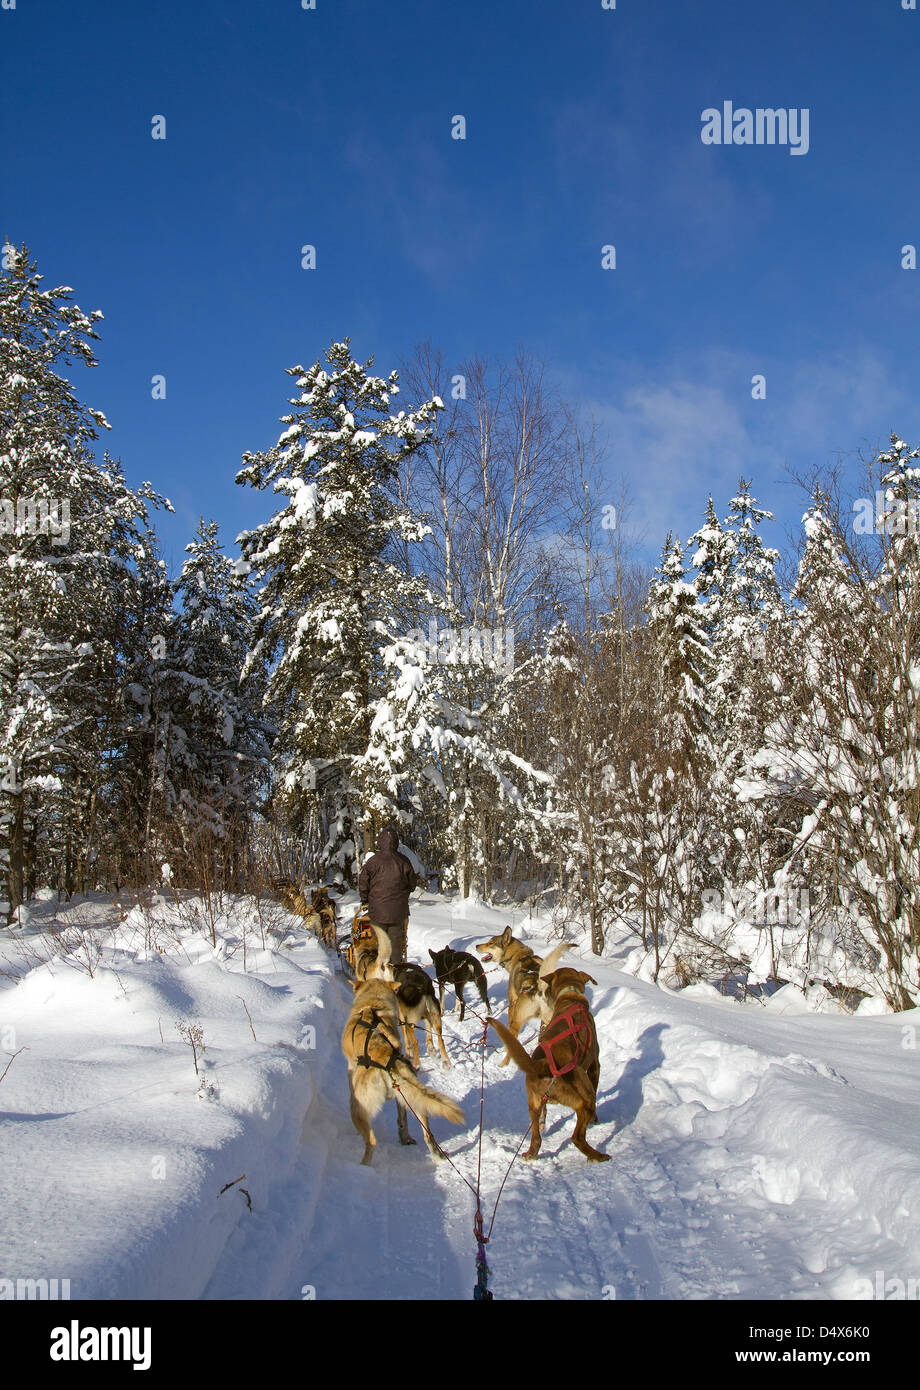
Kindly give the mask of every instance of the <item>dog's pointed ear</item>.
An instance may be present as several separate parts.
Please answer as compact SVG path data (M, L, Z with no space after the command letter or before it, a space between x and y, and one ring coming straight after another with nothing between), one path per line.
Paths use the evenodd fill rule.
M501 939L503 945L507 946L513 939L512 927L509 925L503 931Z
M432 951L429 947L429 954L432 959L432 960L436 960L436 955L434 951Z

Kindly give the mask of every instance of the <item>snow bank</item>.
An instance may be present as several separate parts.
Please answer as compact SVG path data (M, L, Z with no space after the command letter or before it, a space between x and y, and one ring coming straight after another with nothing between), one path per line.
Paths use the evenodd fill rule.
M324 1027L323 996L333 966L326 952L300 931L286 950L244 919L222 923L217 953L205 936L174 922L168 950L145 949L143 934L131 918L117 930L99 930L99 958L82 952L35 965L0 995L0 1030L8 1052L19 1050L0 1089L0 1133L5 1161L0 1172L0 1204L5 1214L2 1278L69 1278L71 1298L199 1298L238 1223L252 1217L239 1188L247 1188L254 1205L265 1203L270 1186L292 1168L300 1143L300 1120L312 1099L334 1042ZM195 1060L186 1030L200 1027L205 1051ZM4 952L22 970L21 950ZM242 964L243 933L248 936L246 970ZM245 1172L247 1181L219 1194Z

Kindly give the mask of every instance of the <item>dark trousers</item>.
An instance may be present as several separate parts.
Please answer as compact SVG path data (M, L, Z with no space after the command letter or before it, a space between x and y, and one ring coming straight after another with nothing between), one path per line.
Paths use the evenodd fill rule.
M376 921L372 915L371 920L374 925L387 933L391 941L391 959L394 964L404 962L407 958L407 939L408 917L397 923L384 923Z

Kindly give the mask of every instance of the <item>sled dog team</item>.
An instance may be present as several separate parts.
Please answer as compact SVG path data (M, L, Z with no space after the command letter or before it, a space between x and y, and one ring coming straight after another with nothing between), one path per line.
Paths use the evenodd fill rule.
M362 1164L370 1164L376 1144L372 1122L388 1099L395 1099L400 1143L415 1144L408 1133L407 1108L419 1119L429 1151L435 1159L444 1156L431 1133L429 1117L434 1114L461 1126L465 1115L453 1099L423 1084L418 1077L419 1054L415 1025L426 1024L426 1056L432 1052L436 1034L443 1066L450 1067L441 1028L445 986L453 984L461 1023L465 1012L464 985L474 985L484 1006L489 1009L483 961L494 961L508 973L508 1025L489 1016L487 1021L506 1045L501 1067L512 1060L525 1075L532 1142L523 1157L534 1160L539 1154L548 1103L572 1108L577 1118L571 1141L589 1160L603 1162L610 1157L588 1144L586 1128L597 1120L596 1102L600 1065L595 1025L584 987L597 982L585 972L558 965L571 943L561 943L543 959L512 934L511 927L474 947L481 959L451 948L430 952L438 983L438 1000L431 977L421 966L410 962L392 964L393 936L370 922L374 935L361 936L354 944L354 1000L341 1040L348 1067L351 1119L366 1144ZM314 891L309 905L301 889L289 879L278 879L274 885L284 905L300 916L326 946L336 947L336 911L325 887ZM529 1055L517 1040L522 1027L532 1018L542 1021L538 1044Z
M466 1119L456 1101L419 1081L416 1070L419 1060L414 1025L425 1021L428 1053L433 1051L433 1031L437 1035L443 1066L450 1067L440 1027L445 985L454 984L461 1021L464 1014L463 984L474 983L486 1008L488 999L483 967L474 956L450 948L430 953L438 979L439 1001L435 1000L433 981L422 967L411 963L391 966L391 945L387 933L374 927L375 940L366 937L357 947L353 1004L343 1033L342 1046L348 1067L351 1118L365 1145L362 1164L370 1164L376 1144L372 1123L388 1099L396 1100L399 1142L410 1145L406 1112L408 1107L419 1121L432 1158L444 1157L430 1130L430 1117L434 1114L460 1126ZM595 1108L600 1066L596 1032L584 985L597 982L585 972L557 965L569 942L555 947L544 960L513 936L509 926L503 933L475 946L480 958L504 966L509 976L509 1025L487 1018L507 1048L502 1066L512 1059L525 1074L532 1138L524 1158L533 1160L539 1154L547 1103L567 1106L576 1113L573 1143L589 1160L605 1162L610 1158L588 1144L586 1127L598 1119ZM528 1019L542 1019L541 1038L531 1055L518 1043L518 1033Z

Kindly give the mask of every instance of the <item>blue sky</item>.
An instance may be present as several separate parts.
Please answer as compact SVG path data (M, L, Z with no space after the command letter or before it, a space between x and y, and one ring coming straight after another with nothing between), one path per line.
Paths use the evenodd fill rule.
M48 285L70 284L83 310L103 310L98 369L73 377L80 396L105 413L113 427L105 442L134 484L148 478L177 508L156 524L173 570L202 513L220 521L225 543L269 514L271 499L234 485L242 453L274 444L291 384L283 369L317 360L331 339L349 336L354 354L385 375L426 338L457 363L474 352L500 359L522 347L543 358L557 385L597 418L607 436L610 501L624 479L633 499L632 523L655 554L668 527L685 537L700 524L710 490L723 516L739 474L753 476L756 495L793 528L804 506L787 473L834 461L886 442L891 428L920 443L917 338L920 272L901 269L901 246L920 243L916 86L920 17L897 0L621 0L609 11L597 0L318 0L312 12L295 0L21 1L0 13L1 236L29 244ZM723 105L809 110L809 153L797 157L781 145L703 145L701 113ZM318 269L302 270L300 249L315 244ZM616 246L616 270L601 269L602 245ZM166 400L151 399L151 378L166 375ZM450 138L455 114L467 118L466 141ZM166 116L166 140L151 139L153 116ZM765 375L766 398L751 399L753 374Z

